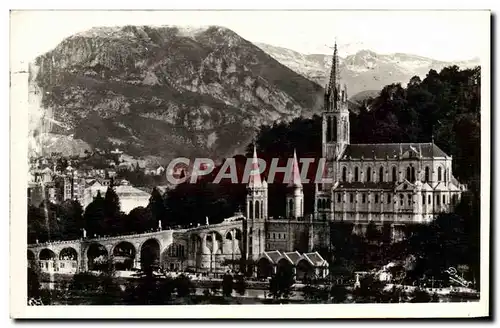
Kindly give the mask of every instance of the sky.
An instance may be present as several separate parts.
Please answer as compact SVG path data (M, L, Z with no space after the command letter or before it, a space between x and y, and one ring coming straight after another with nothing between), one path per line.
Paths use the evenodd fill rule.
M322 11L134 11L29 11L13 12L11 16L11 60L25 63L52 49L65 38L73 34L98 26L143 25L161 25L196 26L220 25L231 29L249 41L266 43L291 49L304 53L330 53L336 38L339 45L341 57L365 48L383 54L398 52L414 54L446 61L467 60L490 52L483 48L489 43L485 41L489 20L489 12L455 11Z

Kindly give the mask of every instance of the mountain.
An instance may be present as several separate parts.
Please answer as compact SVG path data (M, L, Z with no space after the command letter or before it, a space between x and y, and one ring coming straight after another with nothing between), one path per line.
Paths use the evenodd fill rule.
M215 26L200 28L181 28L173 26L151 27L147 26L96 27L67 38L51 51L37 58L31 66L29 79L31 88L30 106L52 123L40 125L37 129L53 135L72 136L72 140L103 149L119 148L128 154L136 157L159 156L163 158L205 156L218 157L229 156L244 148L254 135L256 127L279 120L289 120L301 115L308 116L321 111L323 88L278 62L258 47L226 28Z
M469 68L479 65L479 59L476 58L468 61L446 62L415 55L399 53L384 55L368 50L360 50L354 54L339 58L340 72L341 77L347 85L349 94L354 95L360 92L370 90L380 90L385 86L394 83L401 83L405 85L414 75L424 77L430 69L439 70L447 66L456 65L462 68ZM304 54L288 49L261 43L256 43L260 48L287 67L323 86L328 82L332 56L323 54Z

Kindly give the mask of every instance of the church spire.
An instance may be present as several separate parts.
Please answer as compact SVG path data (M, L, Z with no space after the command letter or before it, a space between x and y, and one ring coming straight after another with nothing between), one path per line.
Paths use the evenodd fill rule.
M291 180L289 184L289 186L300 187L302 187L300 172L297 158L296 151L294 148L294 155L291 176Z
M339 68L338 53L337 44L335 40L333 57L332 58L332 65L329 83L328 88L328 92L332 94L337 87L337 86L340 80L339 75Z
M256 151L255 142L254 144L254 148L252 161L251 172L249 178L249 182L248 187L253 188L258 188L262 187L262 183L259 171L259 167L257 155Z

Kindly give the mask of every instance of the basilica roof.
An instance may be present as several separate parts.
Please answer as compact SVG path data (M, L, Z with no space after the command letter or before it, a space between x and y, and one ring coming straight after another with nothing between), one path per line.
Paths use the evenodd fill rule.
M348 144L340 160L359 159L363 158L366 159L384 159L389 158L389 159L410 157L425 158L448 157L448 155L433 143L392 143L388 144Z
M395 182L340 182L335 189L337 190L340 189L374 189L378 190L382 189L387 190L394 190L395 186Z

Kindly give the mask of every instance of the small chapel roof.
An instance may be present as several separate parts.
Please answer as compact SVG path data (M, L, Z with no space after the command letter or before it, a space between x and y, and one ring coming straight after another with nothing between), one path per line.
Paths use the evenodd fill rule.
M322 256L317 252L313 252L309 253L304 253L304 257L306 257L313 265L317 267L324 266L328 266L328 262L322 258Z
M448 155L433 143L390 143L386 144L348 144L340 160L359 159L363 158L366 159L371 159L375 158L379 159L392 158L396 158L407 152L414 152L418 154L423 158L448 157Z
M302 255L296 251L294 252L288 252L284 253L285 256L289 258L291 262L295 265L302 259L303 259Z

